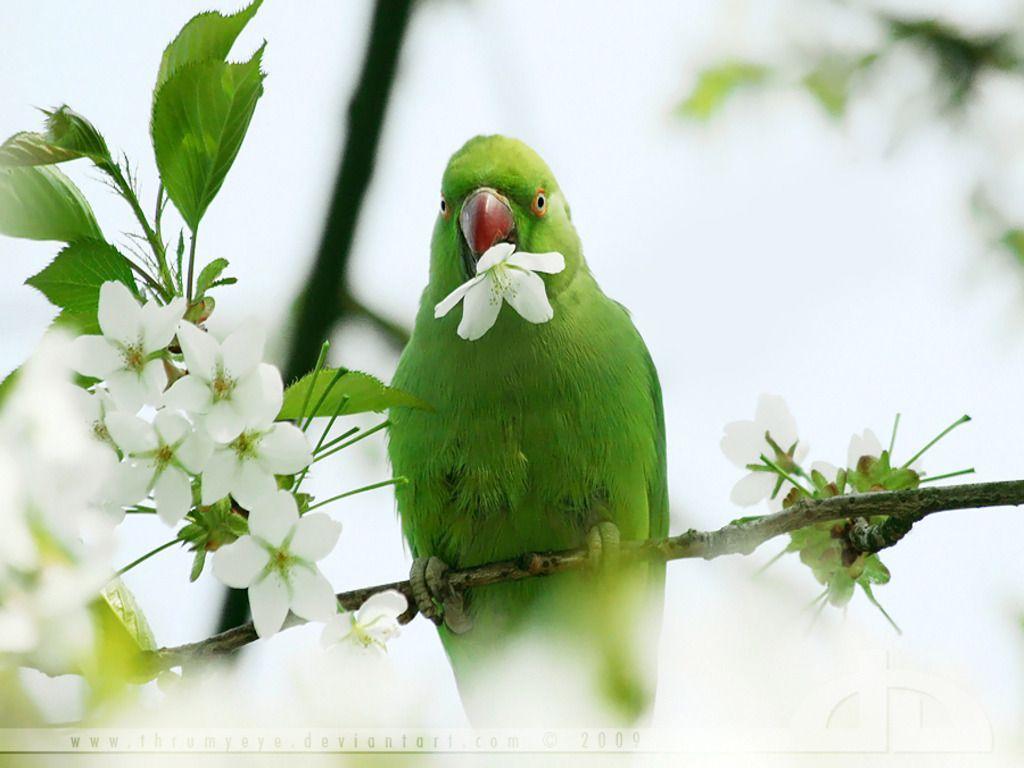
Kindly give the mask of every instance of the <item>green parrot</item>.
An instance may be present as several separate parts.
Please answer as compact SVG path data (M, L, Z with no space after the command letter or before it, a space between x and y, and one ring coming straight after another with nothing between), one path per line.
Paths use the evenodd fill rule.
M392 384L430 403L433 410L395 409L390 415L389 452L394 471L409 481L395 490L403 531L415 559L411 577L419 609L436 621L468 713L475 723L487 722L490 692L475 690L472 682L497 664L524 631L542 629L568 639L567 651L593 659L596 687L618 720L633 720L647 711L654 696L654 663L664 584L664 564L612 564L617 541L665 537L669 525L662 393L654 364L626 309L603 293L586 263L567 202L551 170L533 150L518 140L496 135L474 137L453 155L442 177L440 210L433 231L429 275L410 340L402 355ZM512 558L527 552L589 547L597 566L589 570L482 587L458 597L445 588L444 571ZM506 250L539 255L527 264L562 255L565 268L519 278L542 282L551 309L534 293L484 294L484 308L466 295L461 324L456 310L443 315L438 305L477 273L482 257L491 261L503 242ZM490 315L494 326L466 330L469 311ZM653 615L653 630L633 631L644 615Z

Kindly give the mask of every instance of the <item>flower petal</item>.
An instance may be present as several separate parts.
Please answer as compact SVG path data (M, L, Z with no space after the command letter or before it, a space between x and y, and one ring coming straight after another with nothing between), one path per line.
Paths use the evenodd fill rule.
M214 377L220 356L220 347L211 336L194 325L186 321L182 321L178 325L177 335L189 373L210 382Z
M531 253L520 251L515 253L508 259L507 264L531 271L548 273L553 274L561 272L565 267L565 258L560 252Z
M125 506L138 503L147 496L153 473L152 465L129 461L119 464L109 478L104 490L105 501L117 507Z
M203 471L212 454L214 446L211 440L202 430L194 429L186 437L175 452L176 459L191 473L197 475Z
M765 394L760 394L755 415L755 420L761 428L762 432L768 431L773 439L784 451L788 451L789 447L798 440L797 425L785 401L781 396Z
M350 637L352 631L354 615L350 612L344 612L335 615L325 624L324 629L321 635L321 645L326 648L341 643Z
M255 628L259 637L263 638L271 636L281 629L288 612L290 600L288 587L276 572L272 572L249 587L248 592L250 607Z
M452 308L458 304L471 288L484 280L486 276L481 274L474 277L459 286L435 306L434 318L440 318L448 314Z
M202 414L207 412L212 404L212 393L208 385L196 376L186 375L173 383L169 389L164 393L162 402L165 407L182 410L194 414Z
M252 535L275 547L279 547L299 521L296 503L293 496L286 491L279 490L261 499L249 509L249 530Z
M221 450L214 453L207 463L202 475L202 505L209 505L214 503L228 495L235 482L240 469L240 463L233 451L227 450Z
M105 337L127 344L135 344L139 342L143 332L142 321L142 308L127 286L119 281L108 281L103 283L100 289L98 312L98 319L100 327Z
M159 411L154 418L153 427L165 445L174 445L184 438L191 430L191 425L182 416L166 411Z
M546 322L553 318L554 312L546 294L546 287L542 279L534 273L517 269L510 269L508 273L511 284L504 297L507 302L515 309L517 313L529 322L537 324Z
M167 383L167 375L162 359L148 361L143 369L141 379L145 394L144 404L155 406L159 405L162 395Z
M341 523L334 520L324 513L314 512L305 515L299 518L290 546L290 551L296 556L310 562L316 562L324 558L334 549L342 529Z
M265 331L257 321L252 321L244 324L227 337L221 344L222 361L226 371L231 378L238 379L253 371L262 359L265 342Z
M186 302L182 297L177 297L164 307L152 301L143 306L141 316L143 347L147 354L167 347L170 343L175 334L178 324L181 320L186 308Z
M298 565L290 571L291 593L290 607L295 614L307 620L326 622L337 613L338 606L334 591L329 582L317 568Z
M167 466L157 479L154 488L154 495L157 514L163 522L169 525L174 525L182 519L192 506L192 494L191 485L187 476L180 470L172 466Z
M217 549L213 559L213 570L216 577L226 585L238 589L247 588L260 573L269 561L269 555L266 549L255 541L251 535L244 535L232 543Z
M231 494L240 505L246 509L250 510L264 499L273 496L279 489L273 476L262 468L256 461L247 460L241 462L238 473L231 488Z
M222 400L212 404L202 423L209 434L217 443L229 443L241 434L245 425L243 416L232 400Z
M720 442L720 448L728 460L741 469L745 469L749 463L759 463L759 456L763 453L770 453L771 449L764 437L764 428L758 423L748 420L727 423L724 428L724 434Z
M245 420L246 427L265 429L275 420L283 403L283 384L279 370L273 365L262 363L238 382L232 394L232 400Z
M408 601L404 594L392 589L374 594L365 600L358 610L357 617L359 623L365 625L375 620L383 618L394 620L408 609Z
M457 330L459 336L468 340L476 340L483 336L494 324L498 316L501 306L501 298L493 290L492 281L488 278L471 289L466 295L463 306L463 315Z
M82 375L97 378L103 379L124 366L124 360L118 348L103 336L95 335L77 336L72 342L69 348L70 367Z
M739 480L734 486L730 495L731 501L740 506L751 506L770 496L778 477L772 472L751 472Z
M482 274L495 266L504 262L511 256L515 249L515 245L507 242L501 242L492 246L482 254L476 265L476 271L478 275Z
M850 468L856 468L858 462L861 457L866 455L876 457L881 455L883 448L876 434L870 429L865 429L861 435L855 434L852 436L848 447L847 466Z
M137 454L153 450L158 447L157 435L152 425L135 415L120 410L107 414L104 422L113 440L122 451L128 454Z
M312 460L311 448L307 436L297 427L289 423L280 422L274 424L261 440L258 446L259 462L265 470L274 474L291 474L299 471L309 465Z

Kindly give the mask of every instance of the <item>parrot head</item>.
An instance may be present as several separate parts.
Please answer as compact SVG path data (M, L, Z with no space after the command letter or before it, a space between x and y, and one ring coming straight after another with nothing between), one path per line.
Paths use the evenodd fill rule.
M583 263L579 239L571 220L570 209L551 171L537 153L520 141L499 135L474 137L453 155L443 175L439 210L433 236L431 284L440 297L476 274L476 265L482 254L495 244L506 242L514 244L517 250L538 253L557 251L565 257L566 268L558 274L544 276L550 297L556 295L562 286L568 284Z

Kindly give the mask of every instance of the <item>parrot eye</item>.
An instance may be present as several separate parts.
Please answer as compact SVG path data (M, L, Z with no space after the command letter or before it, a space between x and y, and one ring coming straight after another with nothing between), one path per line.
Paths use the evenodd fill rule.
M442 194L440 201L440 212L442 216L446 220L450 218L450 209L444 196Z
M539 188L535 195L531 208L534 214L539 217L543 217L545 215L547 208L547 198L545 190L543 188Z

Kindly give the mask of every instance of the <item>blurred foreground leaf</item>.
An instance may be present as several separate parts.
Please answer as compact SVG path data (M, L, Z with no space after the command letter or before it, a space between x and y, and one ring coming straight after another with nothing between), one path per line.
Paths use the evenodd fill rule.
M38 240L52 240L70 242L86 238L102 238L102 234L90 206L76 185L54 166L28 166L24 167L0 168L0 233L10 236Z
M678 113L683 116L701 121L706 121L723 106L728 97L742 87L762 83L766 78L769 70L764 66L742 61L727 61L702 71L698 76L697 82L690 94L678 107Z

